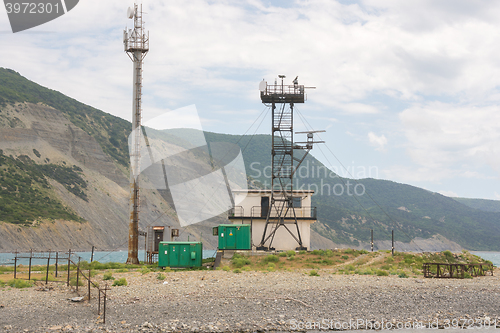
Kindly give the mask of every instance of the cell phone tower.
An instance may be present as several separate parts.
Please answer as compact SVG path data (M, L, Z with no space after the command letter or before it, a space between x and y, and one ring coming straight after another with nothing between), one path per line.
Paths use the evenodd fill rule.
M269 85L263 80L259 86L262 103L271 108L272 114L272 165L271 198L270 206L267 213L266 222L260 243L255 249L260 250L274 250L272 244L279 228L285 228L297 244L296 250L307 250L303 244L295 210L294 197L297 193L293 188L293 179L296 172L310 151L315 143L324 143L324 141L315 141L313 137L314 133L325 131L315 131L299 132L295 134L307 134L307 142L294 142L294 104L305 102L305 89L315 89L315 87L306 87L298 84L298 75L293 81L292 85L284 85L285 75L279 75L281 84L276 81L274 85ZM294 155L296 150L303 151L301 158ZM296 233L292 232L295 227Z
M140 155L141 131L141 116L142 74L142 65L145 57L149 50L149 33L145 32L143 19L142 3L139 10L138 4L134 4L134 8L128 8L127 17L134 20L134 25L133 29L125 29L123 41L125 51L133 62L133 107L132 128L130 156L131 157L130 186L130 215L127 264L139 264L138 255L138 239L139 233L138 229L140 201L139 191Z

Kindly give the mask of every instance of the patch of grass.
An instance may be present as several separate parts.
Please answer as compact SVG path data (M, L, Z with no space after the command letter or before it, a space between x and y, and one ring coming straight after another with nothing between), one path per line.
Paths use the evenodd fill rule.
M349 259L349 256L345 255L341 256L341 258L345 260Z
M286 253L287 257L291 257L296 255L296 252L293 250L288 250Z
M112 285L113 286L127 286L128 284L125 278L121 278L119 279L114 281Z
M250 265L251 263L250 259L240 256L242 257L234 258L232 261L232 265L236 268L242 268L243 266Z
M309 273L310 276L320 276L316 270L311 270Z
M242 272L242 270L238 269L234 269L233 272L238 274Z
M12 279L7 282L7 285L13 288L28 288L33 286L33 282L27 280L17 279Z
M142 267L140 271L142 275L143 275L147 274L151 272L151 269L150 269L146 267Z
M377 270L376 273L377 276L388 276L389 274L390 273L384 270Z
M157 275L157 279L161 281L165 280L166 276L162 273L158 273Z
M299 253L299 255L303 255L307 253L308 252L304 250L300 250Z
M280 254L279 252L279 257L287 257L287 253L285 252L281 252Z
M279 261L279 257L275 256L277 255L268 255L264 258L264 262L267 263L273 262L277 262Z
M355 271L355 267L351 264L350 265L346 265L345 268L346 271Z
M404 272L401 273L397 276L400 278L408 278L409 276Z
M112 276L112 272L106 272L105 274L104 272L103 279L104 280L112 280L116 279Z
M230 267L226 265L227 266L223 266L222 269L222 270L228 272L226 271L230 271Z

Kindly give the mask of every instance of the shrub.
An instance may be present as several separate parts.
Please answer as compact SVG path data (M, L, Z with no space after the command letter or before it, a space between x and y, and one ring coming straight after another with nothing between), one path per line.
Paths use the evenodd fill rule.
M299 253L299 255L303 255L307 253L307 251L305 250L300 250Z
M323 253L324 256L330 257L334 256L334 254L332 250L328 249L329 250L325 250Z
M122 273L127 272L129 272L129 270L125 268L121 268L120 270L119 268L116 272Z
M226 265L227 266L223 266L222 270L227 271L231 270L230 269L230 267Z
M467 272L464 273L464 278L470 279L474 278Z
M311 276L319 276L318 272L315 270L311 270L309 274Z
M348 264L345 268L345 270L350 271L354 271L355 269L355 268L351 263L349 266Z
M112 285L113 286L127 286L128 284L125 278L121 278L119 279L114 281Z
M236 269L232 271L235 273L239 273L243 272L239 269Z
M323 259L321 262L322 264L327 265L333 265L334 262L332 260L328 259Z
M279 255L279 257L286 257L287 255L287 253L285 252L281 252Z
M14 288L28 288L33 286L33 284L31 281L18 279L12 279L7 282L7 285Z
M232 260L232 262L233 266L237 268L241 268L246 265L250 265L251 263L251 261L247 258L243 257L239 257Z
M393 263L394 262L394 258L393 257L389 257L385 259L385 262L388 263Z
M142 267L140 271L142 275L144 275L149 273L152 271L148 268L146 267Z
M238 253L234 253L231 259L234 260L234 259L243 258L244 256Z
M157 279L161 281L165 280L166 276L162 273L158 273L157 275Z
M341 258L345 260L349 258L347 255L343 255Z
M279 258L275 255L270 254L272 255L268 255L264 258L264 262L266 263L273 262L278 262L279 260Z
M76 277L74 277L70 279L70 284L71 286L75 286L77 285L77 281ZM81 277L80 279L79 277L78 282L78 286L83 286L84 284Z
M311 253L311 254L316 255L322 255L323 253L323 251L321 250L313 250Z
M343 252L346 254L353 254L355 251L356 250L350 249L345 249Z
M386 271L382 270L377 270L376 273L377 276L387 276L390 274Z
M442 252L443 255L447 257L452 257L453 255L451 251L447 250L446 250Z
M288 250L286 253L286 255L289 257L297 255L295 254L297 253L293 250Z
M291 256L286 259L292 261L296 259L296 257L295 256Z
M401 273L397 276L400 278L408 278L408 275L404 272Z
M104 280L113 280L116 278L112 277L112 273L110 272L106 272L105 274L104 272L103 279Z

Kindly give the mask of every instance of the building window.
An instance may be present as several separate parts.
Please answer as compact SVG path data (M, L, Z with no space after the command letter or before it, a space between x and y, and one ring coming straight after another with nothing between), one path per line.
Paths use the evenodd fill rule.
M292 204L293 208L302 208L302 207L301 203L302 199L301 197L293 197L292 200Z

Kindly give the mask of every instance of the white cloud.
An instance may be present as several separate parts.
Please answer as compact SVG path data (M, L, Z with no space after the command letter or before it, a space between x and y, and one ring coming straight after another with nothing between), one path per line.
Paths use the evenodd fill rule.
M369 132L368 134L368 138L371 145L376 147L376 151L377 150L383 151L388 141L384 134L378 136L374 133L373 132Z

